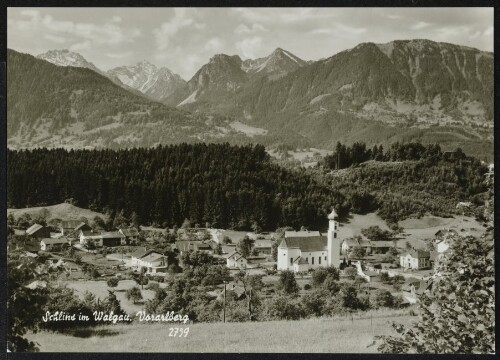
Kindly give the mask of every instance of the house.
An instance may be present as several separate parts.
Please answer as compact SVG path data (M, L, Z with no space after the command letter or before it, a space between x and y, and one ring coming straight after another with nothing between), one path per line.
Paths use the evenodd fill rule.
M254 241L254 248L257 249L258 252L262 254L270 255L272 251L272 240L265 240L259 239Z
M357 271L357 275L358 275L363 278L369 283L376 281L380 281L380 273L379 271L364 269L360 261L356 261L352 264L356 267Z
M362 238L360 239L359 240L359 246L365 249L365 253L368 255L372 253L373 249L373 242L367 239Z
M149 250L148 250L144 247L137 249L136 251L131 254L131 265L135 267L138 267L139 265L139 260L143 257L155 251L151 249Z
M147 268L146 273L149 274L163 273L167 271L168 265L167 257L151 249L149 251L145 248L140 248L131 254L131 266L138 268Z
M285 236L278 248L278 253L277 270L290 270L294 271L301 268L306 268L305 263L308 263L307 268L310 269L332 265L338 268L340 265L340 259L341 243L337 236L338 221L336 221L337 215L334 210L328 215L329 225L327 236L323 236L318 232L306 232L307 236L296 236L298 232L285 232ZM303 235L305 232L299 232Z
M356 247L360 247L364 248L367 255L371 253L372 251L372 242L359 236L357 237L344 239L342 243L342 253L344 254L348 254L352 249Z
M245 289L241 286L237 284L232 282L233 283L228 283L226 286L226 291L232 291L234 294L235 299L239 300L245 296Z
M167 257L162 254L153 251L149 253L141 258L137 260L138 267L143 267L147 269L146 272L148 274L152 274L163 273L167 272L168 264Z
M371 253L374 254L386 254L390 249L395 247L395 243L392 241L371 241Z
M204 242L200 241L192 241L182 240L180 241L176 241L175 243L175 247L181 254L185 252L194 251L198 251L212 254L213 252L212 248L209 243Z
M69 247L69 242L67 238L59 237L61 238L46 238L41 240L40 243L40 249L43 251L59 251L66 247Z
M116 231L112 232L102 232L100 235L100 242L98 246L108 246L110 247L122 245L126 245L126 240L125 236L121 233Z
M229 268L233 268L246 269L248 263L247 259L242 256L239 252L235 251L230 255L226 258L226 266Z
M402 285L403 297L405 298L411 303L417 303L419 296L423 294L427 290L431 288L431 282L427 282L423 280L418 279L410 278Z
M359 246L359 242L357 238L347 238L342 241L341 249L343 254L348 254L352 249L353 248Z
M119 231L124 237L125 235L126 243L127 244L136 244L139 239L139 231L135 228L125 228L123 229L119 229Z
M440 229L434 234L436 238L441 239L447 238L451 236L455 236L458 235L457 231L453 229Z
M125 236L119 232L100 232L102 233L92 231L82 230L80 232L80 244L85 245L87 242L92 241L96 247L101 247L106 246L110 247L122 245L126 244Z
M79 233L80 230L88 231L93 229L87 224L88 223L82 222L74 228L74 231L77 233Z
M79 235L79 241L81 245L85 245L88 241L93 241L94 243L97 241L99 241L99 238L100 232L96 231L97 232L90 230L80 230Z
M400 255L400 264L402 268L407 269L416 269L416 270L428 268L430 267L430 254L428 251L412 249Z
M50 238L50 230L48 227L38 224L34 224L25 231L25 234L30 237L39 239L46 238Z
M83 221L79 220L62 220L60 226L59 225L62 234L65 235L67 235L72 232L75 231L76 227L81 225Z

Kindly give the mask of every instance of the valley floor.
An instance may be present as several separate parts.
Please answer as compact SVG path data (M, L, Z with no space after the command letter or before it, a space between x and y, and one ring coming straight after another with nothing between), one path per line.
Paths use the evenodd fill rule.
M374 311L371 320L369 312L354 317L352 321L350 317L313 319L297 321L276 321L245 323L203 323L191 325L181 325L182 328L190 327L187 337L169 337L170 328L178 326L168 323L155 324L145 323L108 325L76 332L72 335L47 332L29 334L29 339L38 343L41 352L211 352L244 353L273 352L296 353L377 353L376 345L371 345L375 335L395 334L390 322L408 324L417 317L408 315L408 311L386 310L387 313Z

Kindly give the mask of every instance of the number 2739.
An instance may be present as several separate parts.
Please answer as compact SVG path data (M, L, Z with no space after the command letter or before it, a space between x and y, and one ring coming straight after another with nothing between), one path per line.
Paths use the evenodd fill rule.
M185 328L180 328L177 327L173 328L169 328L169 337L187 337L189 332L189 327Z

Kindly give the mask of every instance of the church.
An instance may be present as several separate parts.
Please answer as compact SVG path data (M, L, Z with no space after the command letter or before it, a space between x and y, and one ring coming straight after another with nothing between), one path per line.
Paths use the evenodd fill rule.
M278 248L277 270L291 270L295 272L300 272L321 267L331 266L340 267L341 242L338 236L338 228L337 215L334 210L328 215L329 227L326 236L316 231L301 231L295 232L291 231L287 231L284 238Z

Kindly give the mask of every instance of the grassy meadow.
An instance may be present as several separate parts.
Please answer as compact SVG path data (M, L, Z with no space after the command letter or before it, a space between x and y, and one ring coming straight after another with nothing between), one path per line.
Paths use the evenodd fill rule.
M377 349L373 344L374 335L393 334L391 322L408 324L417 317L409 316L409 310L378 310L354 316L352 321L350 317L320 318L297 321L276 321L245 323L203 323L179 326L171 323L143 323L107 325L63 334L44 332L28 335L29 339L38 343L41 352L208 352L246 353L271 352L296 353L376 353ZM190 328L187 337L176 337L168 336L172 327Z

